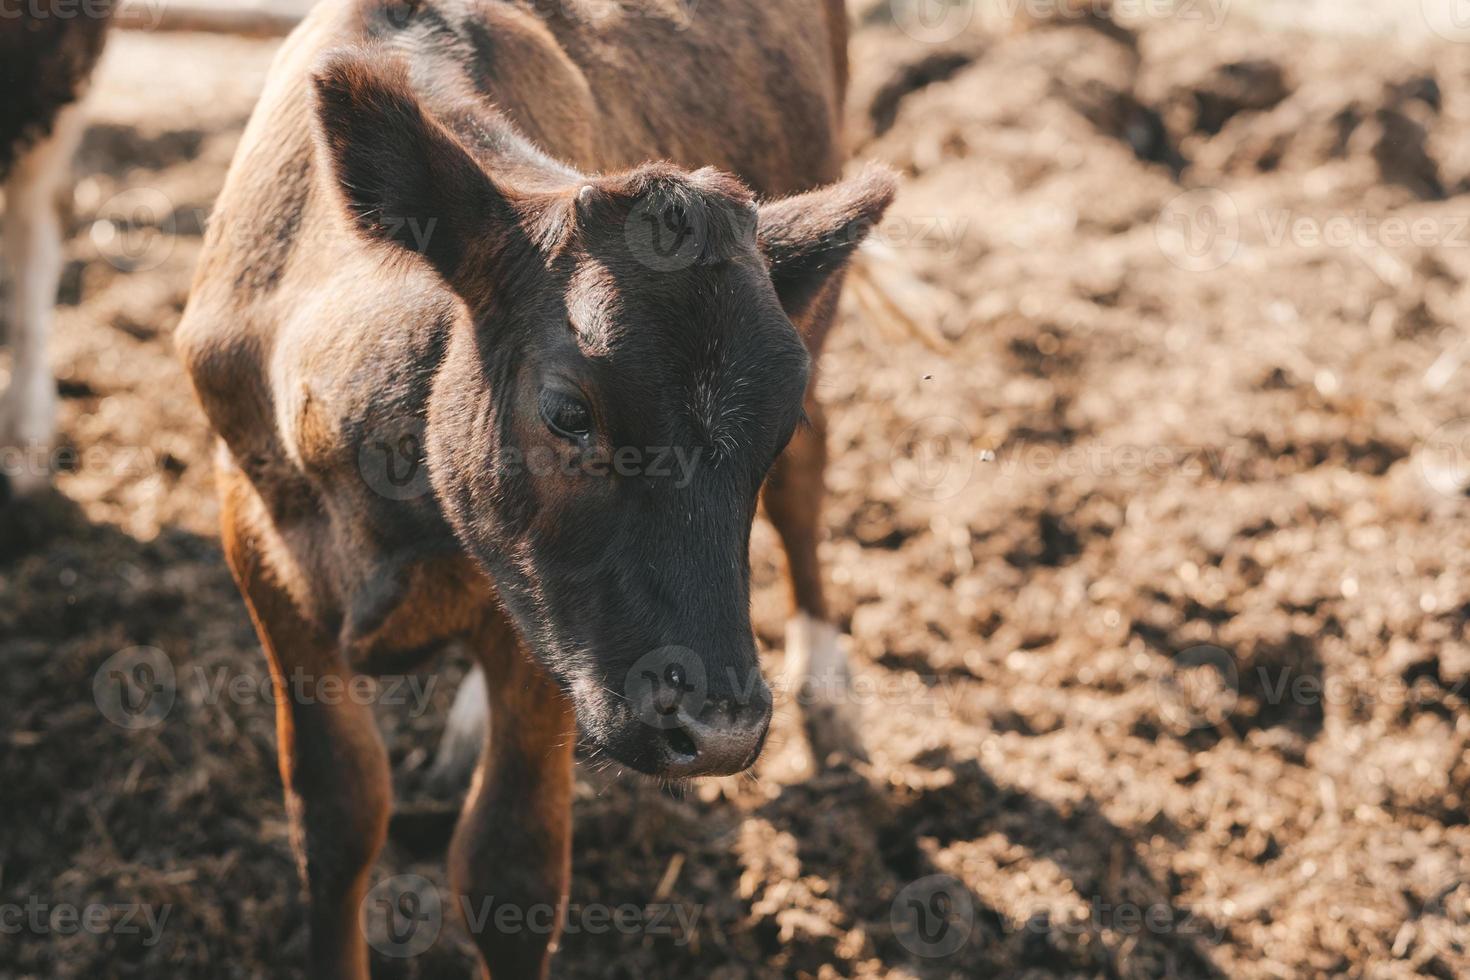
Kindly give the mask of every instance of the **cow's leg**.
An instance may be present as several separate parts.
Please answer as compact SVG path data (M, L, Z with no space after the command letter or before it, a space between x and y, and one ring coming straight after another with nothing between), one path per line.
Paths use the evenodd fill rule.
M815 374L805 402L810 425L799 430L771 471L763 497L766 512L781 537L787 557L794 612L786 628L787 685L802 706L808 737L816 763L823 766L834 753L847 758L867 758L860 734L860 709L852 696L849 664L838 642L838 629L830 622L824 594L822 571L817 552L826 458L826 418L814 395Z
M477 664L463 678L457 691L428 776L430 784L436 792L447 794L452 791L463 791L482 753L488 725L488 702L483 669Z
M222 536L225 554L249 609L265 651L275 686L279 762L292 830L292 841L309 900L311 977L366 979L369 975L367 949L358 921L369 872L386 836L391 796L389 761L369 707L343 695L351 675L333 638L309 624L263 562L264 516L253 489L240 473L221 472Z
M27 494L46 486L49 480L49 453L57 417L57 392L47 353L56 296L63 265L62 229L57 207L58 190L70 174L70 163L82 129L79 109L74 105L61 111L49 136L26 151L14 165L6 181L3 226L3 252L11 280L5 312L12 358L10 384L0 400L0 450L20 463L1 474L15 494Z
M478 769L450 847L450 877L468 926L483 956L487 975L497 979L545 977L560 929L570 881L571 804L573 753L576 737L575 716L569 701L522 649L510 625L500 618L477 639L477 651L485 676L489 722Z

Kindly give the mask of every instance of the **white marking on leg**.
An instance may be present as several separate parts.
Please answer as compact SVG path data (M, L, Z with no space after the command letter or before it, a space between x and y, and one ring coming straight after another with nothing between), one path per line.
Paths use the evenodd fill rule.
M447 719L446 726L429 773L430 781L444 788L455 788L467 786L485 743L489 722L489 703L485 676L478 664L462 679Z
M835 626L799 612L786 624L787 679L801 699L828 704L848 699L850 683L850 670L846 653L839 644L839 633Z
M810 747L816 764L822 767L835 754L851 760L867 760L867 754L861 733L863 711L852 690L849 658L835 626L798 612L788 623L786 631L787 683L801 706Z
M56 204L57 191L70 176L70 162L82 129L80 110L74 105L62 110L49 137L18 159L5 185L6 208L0 238L12 281L5 309L12 363L9 387L0 399L0 446L8 463L6 475L14 492L23 494L44 487L49 480L48 453L54 435L57 411L56 386L47 355L58 286L63 266L62 231Z

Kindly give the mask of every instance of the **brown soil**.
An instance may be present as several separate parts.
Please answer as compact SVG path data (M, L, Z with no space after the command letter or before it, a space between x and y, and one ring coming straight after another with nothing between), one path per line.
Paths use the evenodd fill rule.
M690 936L631 930L568 934L554 968L559 977L1470 976L1470 666L1465 457L1463 287L1470 274L1470 49L1263 33L1247 23L1053 26L919 43L877 9L859 14L851 104L856 156L886 159L908 175L888 244L948 299L946 354L880 331L851 309L822 368L834 450L824 552L866 697L872 765L812 774L794 707L785 704L755 777L703 782L676 792L631 777L579 776L573 903L676 904L697 923ZM218 552L208 436L170 348L204 220L275 47L266 41L128 34L113 39L83 153L56 350L70 458L57 495L0 513L0 905L139 904L168 914L162 933L25 926L0 938L0 976L301 976L305 936L257 644ZM423 713L381 705L404 813L377 873L423 875L443 887L443 835L423 773L464 660L450 658ZM160 723L130 730L107 720L93 692L110 656L139 645L165 652L176 695ZM756 529L756 624L777 677L785 606L773 534ZM464 932L450 920L428 953L374 961L383 977L467 976ZM243 693L218 697L212 685L239 678Z

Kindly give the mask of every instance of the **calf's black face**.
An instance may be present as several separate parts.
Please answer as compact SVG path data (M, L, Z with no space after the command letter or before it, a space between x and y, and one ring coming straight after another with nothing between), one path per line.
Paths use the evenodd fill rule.
M735 773L755 761L769 722L773 698L760 673L748 612L748 538L763 479L801 421L811 361L797 326L809 310L831 299L841 267L892 197L892 179L882 172L759 208L740 182L722 174L656 165L590 179L553 164L505 131L478 157L420 107L401 74L340 57L317 73L318 124L324 152L350 215L364 235L421 254L465 302L472 325L453 334L429 399L428 459L439 501L464 544L490 575L533 653L571 695L586 736L615 758L641 771L673 776Z

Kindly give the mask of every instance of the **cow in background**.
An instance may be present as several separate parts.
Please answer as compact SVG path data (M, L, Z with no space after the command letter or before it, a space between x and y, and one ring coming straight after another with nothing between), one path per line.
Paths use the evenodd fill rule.
M7 464L0 472L0 497L29 494L49 484L49 468L38 461L47 459L56 424L57 392L46 353L63 262L63 236L57 196L69 185L71 161L83 130L80 102L105 43L114 5L107 1L50 8L41 3L0 0L0 173L5 203L0 222L0 249L10 282L4 298L3 319L11 352L10 379L0 401L0 452Z

